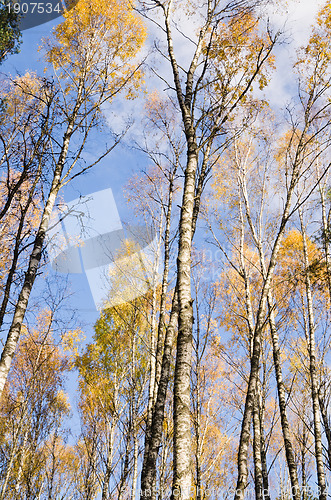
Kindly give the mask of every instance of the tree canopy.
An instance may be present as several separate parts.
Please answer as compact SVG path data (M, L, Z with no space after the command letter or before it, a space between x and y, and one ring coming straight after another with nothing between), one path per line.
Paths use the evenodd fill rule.
M45 72L28 70L18 75L2 75L0 85L0 349L0 500L221 500L328 500L331 477L331 237L330 151L331 147L331 2L322 4L303 44L295 51L279 28L274 2L258 0L149 1L79 0L42 42L40 52ZM69 275L82 271L100 294L94 324L86 324ZM19 26L1 3L0 62L19 47ZM283 48L288 55L287 103L281 108L271 97L268 85L277 83L277 56ZM136 168L123 188L124 203L118 211L109 187L121 174L126 153L145 166ZM103 187L100 206L89 205L95 186ZM91 195L65 199L80 190L84 179ZM92 302L87 288L81 285L87 304ZM55 267L60 254L63 267Z
M1 65L10 54L14 54L18 52L21 41L21 35L19 27L19 17L13 10L8 8L8 2L1 0L0 5L0 63Z

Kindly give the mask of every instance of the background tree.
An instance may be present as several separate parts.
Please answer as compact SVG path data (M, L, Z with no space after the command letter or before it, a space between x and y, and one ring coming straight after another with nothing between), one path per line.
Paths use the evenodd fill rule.
M146 407L146 393L148 377L148 362L149 326L145 310L150 308L147 297L140 297L130 302L103 310L95 326L94 343L88 345L85 353L78 357L76 362L79 372L80 393L81 397L79 405L82 423L82 433L79 447L86 449L81 464L81 471L83 482L82 498L95 498L97 492L101 490L101 498L105 500L114 495L118 498L135 498L137 485L141 439L141 426Z
M50 442L54 446L65 437L62 426L63 420L68 416L70 409L68 398L64 391L64 380L69 367L67 358L60 346L54 339L53 327L54 311L43 311L38 317L36 327L32 329L25 328L13 366L10 377L7 381L1 405L1 416L3 423L1 434L1 454L2 458L0 498L29 498L46 491L48 486L49 491L55 491L54 477L55 469L52 478L46 476L50 471L46 469L46 464L52 463ZM62 485L57 483L57 488L62 489Z
M19 49L20 42L20 38L21 34L19 28L19 20L18 15L14 13L13 9L9 9L7 5L13 5L9 2L5 2L4 0L1 0L0 5L0 65L4 62L8 55L17 53ZM1 106L1 99L0 104Z
M65 13L65 20L55 28L53 38L44 43L45 58L53 67L57 82L49 86L45 94L34 96L42 103L46 102L46 107L52 106L47 131L47 168L44 172L44 202L38 227L35 233L26 269L24 282L20 289L0 360L0 393L2 392L19 337L30 295L39 267L51 214L58 194L61 188L73 179L95 165L113 149L121 138L110 134L110 144L96 154L95 160L86 165L80 162L84 150L93 130L102 128L103 120L101 113L101 105L112 102L115 96L124 91L127 96L131 96L141 81L141 74L132 60L139 50L144 39L145 32L141 22L137 18L129 4L107 3L103 2L95 3L83 0L72 9Z

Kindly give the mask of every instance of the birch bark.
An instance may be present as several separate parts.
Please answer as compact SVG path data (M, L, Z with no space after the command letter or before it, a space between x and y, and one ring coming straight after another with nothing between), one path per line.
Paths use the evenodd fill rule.
M307 243L306 230L304 225L302 212L299 208L299 215L301 226L303 245L303 250L305 270L305 282L308 318L309 340L309 366L311 390L313 413L315 449L315 456L320 500L326 500L327 496L326 482L323 459L323 451L322 438L319 403L316 353L315 332L316 327L315 323L313 305L313 299L311 285L311 280L309 274L309 257Z
M212 147L222 133L225 123L246 95L260 72L263 65L268 59L277 38L264 41L256 55L256 66L251 64L250 59L247 80L239 77L240 83L238 87L233 81L219 96L220 103L215 104L215 89L212 82L217 81L218 70L209 75L208 72L212 66L212 57L213 43L219 43L217 29L219 21L232 17L237 20L241 14L251 13L259 1L247 2L234 2L221 6L218 1L208 0L203 6L202 19L196 40L193 44L193 55L189 62L187 71L178 63L175 54L172 31L174 6L174 2L154 0L154 5L160 9L165 26L159 25L157 20L153 20L165 34L167 42L167 57L171 67L173 82L169 87L173 88L178 105L186 140L186 161L183 170L183 190L180 210L178 251L177 256L177 282L176 286L178 306L178 329L174 389L174 462L172 498L177 497L181 500L190 499L192 484L191 467L190 375L192 359L192 337L193 315L191 288L191 253L194 228L199 212L200 197L210 170L210 166L215 160L210 158L213 152L218 157L222 148L218 145L212 151ZM203 162L198 164L203 153L207 153ZM146 6L146 18L151 10ZM205 80L210 93L204 89ZM233 72L228 80L232 82Z

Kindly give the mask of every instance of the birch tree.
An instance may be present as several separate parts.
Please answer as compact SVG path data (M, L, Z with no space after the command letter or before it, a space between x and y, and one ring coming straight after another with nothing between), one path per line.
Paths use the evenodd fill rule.
M56 80L43 96L36 96L47 108L52 102L51 121L47 133L47 169L43 173L47 180L44 185L44 204L26 269L24 282L20 290L0 361L0 393L2 392L16 347L30 295L39 267L52 210L60 188L96 164L110 152L119 143L120 137L110 133L109 142L103 150L98 152L92 163L83 163L83 152L93 131L101 128L103 121L100 107L106 103L111 103L120 92L132 97L139 83L141 75L132 60L142 46L145 30L128 3L124 5L114 2L110 4L103 2L93 3L85 0L65 14L65 20L55 29L53 37L44 42L45 59L53 68Z
M299 207L299 203L311 195L312 189L307 192L306 187L314 177L314 166L319 156L319 151L311 148L311 133L323 135L323 129L319 128L320 123L324 123L324 109L320 103L320 116L311 106L311 102L300 101L304 108L303 121L303 130L293 129L280 140L279 150L272 153L266 149L268 142L268 132L260 130L256 135L253 129L247 128L248 138L236 140L228 151L230 162L220 166L221 170L219 174L220 191L228 200L230 208L228 215L234 210L238 224L235 231L242 235L237 246L242 249L239 253L243 259L240 266L230 258L224 249L225 256L245 283L245 297L247 320L250 325L251 353L250 372L238 451L238 476L236 497L241 497L244 493L248 476L248 452L250 437L251 420L254 416L255 399L260 367L262 344L267 321L271 332L282 427L293 498L300 498L298 478L286 411L286 397L282 378L279 347L275 317L276 306L273 297L273 280L281 244L289 219ZM260 270L262 280L258 286L258 298L253 308L251 301L251 279L245 270L245 262L247 258L243 250L246 244L253 244L258 260L255 264ZM271 197L275 188L282 191L283 202L278 213L273 215L271 221L267 206L272 207ZM273 165L273 156L285 166L285 172L279 173L277 163ZM233 186L233 178L237 179L237 187ZM224 217L223 220L224 233L227 233ZM327 87L322 84L322 88L325 92ZM258 141L264 141L262 146ZM275 184L270 184L271 178ZM265 132L267 137L262 139Z
M147 18L155 11L152 19L164 33L166 38L165 54L170 64L173 82L168 85L173 91L185 136L185 161L179 229L176 297L178 293L178 329L176 362L174 388L174 467L173 490L180 499L189 499L191 484L191 474L190 383L193 314L190 277L192 240L199 211L201 194L215 157L220 153L221 146L218 140L225 132L225 124L241 102L243 102L255 79L263 87L266 82L266 74L261 68L270 61L270 55L277 38L268 33L260 36L258 32L258 21L253 14L253 9L259 2L243 2L225 3L208 1L196 14L197 28L195 39L190 39L192 52L185 67L178 61L176 54L176 43L173 32L177 29L177 17L179 12L171 2L157 2L142 4L144 14ZM150 461L149 470L142 475L142 497L151 498L155 474L157 452L154 452L154 459ZM177 300L173 300L173 311L177 306ZM160 443L155 443L154 451L158 449ZM177 33L185 37L180 28ZM192 13L188 4L188 12ZM248 51L243 47L249 47Z
M79 370L80 400L79 404L82 424L82 433L77 451L80 451L80 468L83 479L84 496L94 499L99 491L103 500L107 500L110 496L116 494L118 498L135 498L137 485L141 436L140 428L143 415L146 410L146 390L148 375L148 340L149 324L145 317L146 309L148 309L148 298L140 297L129 303L103 310L95 326L94 342L88 345L84 353L77 357L75 363Z
M299 94L300 102L298 112L295 117L291 111L291 122L294 124L287 139L287 145L282 156L284 161L286 177L285 181L286 195L282 214L264 278L264 283L261 293L260 305L255 324L253 354L240 441L238 459L238 477L236 499L242 498L247 480L247 448L249 440L251 415L254 397L254 386L258 370L260 357L261 335L272 279L275 270L280 245L288 220L295 210L310 196L312 189L304 190L303 185L309 185L308 179L312 179L314 167L321 153L321 149L315 149L312 145L320 140L324 151L329 148L329 132L330 123L326 114L326 110L330 105L327 98L329 86L329 55L325 51L321 34L313 30L308 46L301 53L306 55L305 59L299 57L297 65L299 76ZM328 22L329 4L321 11L317 21L318 28L328 37ZM298 486L295 477L292 477L292 494L295 498L299 498ZM302 181L299 199L299 204L294 196L296 188ZM328 171L329 165L326 165L322 177ZM321 490L320 495L324 494Z
M17 498L24 494L28 497L46 489L45 479L46 471L44 466L49 457L46 441L51 438L53 432L62 433L61 425L71 409L64 391L64 377L69 368L68 359L54 339L53 327L54 312L44 310L37 319L36 328L28 330L25 326L25 331L20 343L18 356L16 357L11 375L7 382L1 407L1 417L3 421L3 427L1 435L1 454L2 458L0 498Z

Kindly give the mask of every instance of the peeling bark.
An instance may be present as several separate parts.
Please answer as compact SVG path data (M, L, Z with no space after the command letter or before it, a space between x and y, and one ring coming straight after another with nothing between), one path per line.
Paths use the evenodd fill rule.
M316 330L313 307L313 300L309 270L309 259L306 235L301 209L299 211L299 215L301 224L301 228L303 243L303 249L305 269L305 281L307 305L308 317L309 339L309 368L312 400L314 427L315 455L319 493L319 500L327 500L327 495L326 482L323 459L323 450L319 403L318 384L316 355L315 334L315 328Z

